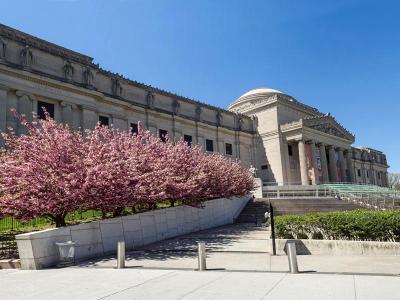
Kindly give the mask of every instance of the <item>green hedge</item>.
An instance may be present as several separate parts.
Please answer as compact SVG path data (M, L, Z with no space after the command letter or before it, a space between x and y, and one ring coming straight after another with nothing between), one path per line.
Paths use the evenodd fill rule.
M313 213L301 215L287 215L275 217L276 238L293 239L316 239L339 240L355 240L378 241L400 241L400 210L373 211L369 210L355 210L351 211L322 213Z

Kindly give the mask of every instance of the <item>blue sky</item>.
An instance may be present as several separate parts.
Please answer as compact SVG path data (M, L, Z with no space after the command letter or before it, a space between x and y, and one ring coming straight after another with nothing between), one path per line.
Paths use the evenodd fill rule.
M400 2L379 0L346 1L294 0L259 1L231 0L175 0L101 1L55 0L18 1L1 1L0 22L63 46L91 56L104 68L120 73L129 78L224 108L249 89L260 87L271 87L282 91L309 105L314 106L323 112L331 112L342 124L356 135L356 146L364 145L384 151L387 155L392 172L400 172L399 148L400 84Z

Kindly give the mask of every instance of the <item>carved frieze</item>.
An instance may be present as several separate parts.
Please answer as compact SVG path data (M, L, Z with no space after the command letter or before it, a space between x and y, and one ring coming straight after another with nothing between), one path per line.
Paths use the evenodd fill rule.
M93 88L94 86L94 75L90 67L86 67L83 72L83 82L85 86L89 88Z
M34 56L30 46L26 45L20 52L20 64L25 67L29 67L33 64Z
M319 116L303 120L303 124L307 127L313 129L332 135L345 139L350 140L354 140L354 136L345 129L339 124L337 123L335 119L328 114L324 116Z
M154 97L155 97L153 93L150 91L148 91L147 94L146 99L146 103L148 108L153 109L154 107Z
M122 93L123 89L120 80L117 78L112 78L112 93L114 96L118 96L118 97L122 96Z
M308 127L325 133L336 136L342 138L347 139L348 137L348 136L344 134L336 128L331 125L332 124L326 123L322 123L324 124L317 124L309 126L306 127Z
M67 81L71 81L73 80L74 68L70 61L68 60L66 61L65 61L63 69L64 77Z
M176 99L174 99L172 103L172 110L174 115L178 115L180 110L180 104L178 100Z
M198 121L202 120L201 119L201 117L202 109L200 105L197 105L196 108L195 113L197 122Z
M6 53L7 45L6 41L0 38L0 60L5 60L6 58Z
M219 111L217 111L216 116L216 122L217 126L221 126L222 122L222 117L223 117L221 112Z

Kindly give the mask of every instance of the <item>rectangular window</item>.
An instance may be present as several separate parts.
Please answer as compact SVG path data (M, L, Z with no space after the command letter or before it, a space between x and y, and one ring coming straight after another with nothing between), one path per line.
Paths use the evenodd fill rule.
M46 117L44 111L48 111L47 112L52 119L54 119L54 104L49 103L40 101L38 101L37 108L37 115L39 119L45 119Z
M262 165L261 168L261 170L267 170L268 169L268 165Z
M184 135L184 141L189 145L187 146L191 146L192 144L192 136L190 135Z
M232 145L233 144L227 143L225 145L226 150L226 154L228 155L232 155L233 154Z
M109 126L109 118L105 116L99 116L99 119L100 125L105 126Z
M361 177L361 170L359 169L357 169L357 173L358 177Z
M168 134L168 131L167 130L159 129L159 138L160 138L162 142L166 142L166 138Z
M206 139L206 151L212 152L214 151L213 144L213 140Z
M133 134L138 134L138 125L134 123L131 123L130 125L132 135Z
M288 152L289 156L293 156L293 150L292 145L288 145Z

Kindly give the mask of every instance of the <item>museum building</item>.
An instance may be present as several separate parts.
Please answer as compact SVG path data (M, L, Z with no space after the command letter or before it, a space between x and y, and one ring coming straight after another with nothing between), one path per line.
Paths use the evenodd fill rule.
M278 90L263 88L254 89L244 94L231 104L227 110L213 106L125 78L121 75L110 72L93 63L93 58L59 46L9 27L0 24L0 130L4 131L11 126L18 134L24 134L24 129L18 123L10 109L14 109L32 119L32 112L43 118L43 106L56 121L67 123L74 129L94 128L98 122L126 130L137 131L138 122L160 138L183 139L190 144L199 144L207 153L219 152L229 157L240 159L246 167L254 166L257 177L270 184L317 184L329 182L349 182L387 186L387 161L384 153L367 147L352 147L356 137L331 115L323 113ZM0 145L4 145L4 141L0 140Z

